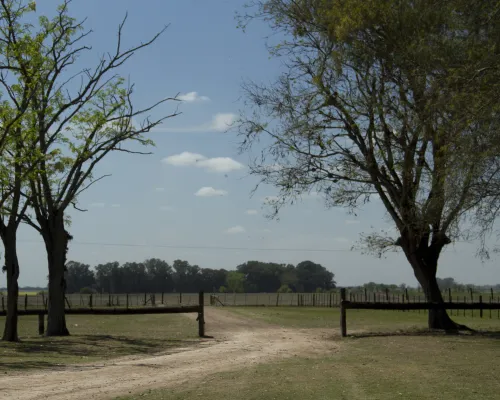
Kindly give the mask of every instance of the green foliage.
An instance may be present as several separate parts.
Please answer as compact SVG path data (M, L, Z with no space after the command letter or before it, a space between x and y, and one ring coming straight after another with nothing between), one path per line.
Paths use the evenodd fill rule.
M219 291L219 293L227 293L228 290L227 289L225 286L220 286Z
M264 157L251 166L251 172L280 190L280 200L273 204L273 216L283 205L292 204L303 194L314 190L322 194L328 206L342 206L354 211L375 195L381 199L402 240L374 233L368 236L368 251L380 254L398 244L408 253L432 256L436 262L443 247L452 241L487 232L495 218L498 207L490 207L492 193L499 193L497 199L500 204L500 191L484 184L495 179L500 183L498 154L500 149L497 132L499 127L500 55L499 47L500 17L498 2L445 0L436 5L434 1L390 0L258 0L253 2L255 13L239 18L244 22L260 18L285 38L272 49L272 55L289 58L288 68L272 86L245 84L244 89L255 109L240 121L243 149L249 148L263 136L269 136L272 142L263 152ZM483 211L481 224L464 224L465 220L479 210ZM426 264L423 260L412 259L413 266ZM281 165L281 169L269 169L272 164ZM270 120L278 123L264 127Z
M93 289L88 287L84 287L80 289L80 294L92 294L97 292Z
M243 293L244 291L245 275L242 273L234 271L229 271L226 279L228 291L234 293Z
M287 285L289 284L283 284L278 290L277 292L280 293L291 293L293 292L291 288Z

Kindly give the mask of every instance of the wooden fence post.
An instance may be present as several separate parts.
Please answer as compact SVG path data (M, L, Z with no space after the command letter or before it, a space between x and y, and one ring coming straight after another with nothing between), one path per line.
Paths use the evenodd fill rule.
M38 314L38 329L39 335L43 335L44 333L44 319L45 319L43 311Z
M128 310L129 306L129 295L127 292L126 297L126 307Z
M452 301L451 288L448 288L448 294L449 302L452 303ZM453 311L454 310L450 309L450 315L453 315ZM458 312L457 310L457 314L458 316Z
M474 302L473 297L473 292L472 288L469 288L470 295L471 301L472 304ZM475 310L471 309L471 316L474 317L474 311Z
M388 303L390 302L389 289L387 288L385 289L386 295L386 302Z
M479 302L480 314L480 318L483 318L483 308L482 299L482 295L480 295L479 298Z
M89 299L89 308L92 308L93 306L93 301L92 303L93 296L91 292Z
M200 290L199 295L199 305L200 309L198 314L198 318L199 336L204 338L205 334L205 329L204 324L205 326L204 315L204 292Z
M28 294L25 294L25 303L24 301L25 310L27 310L28 304Z
M164 304L164 292L162 292L161 297L161 303Z
M341 291L340 312L340 317L341 333L341 337L346 337L347 335L346 320L346 309L345 305L346 297L346 292L345 288L342 288Z

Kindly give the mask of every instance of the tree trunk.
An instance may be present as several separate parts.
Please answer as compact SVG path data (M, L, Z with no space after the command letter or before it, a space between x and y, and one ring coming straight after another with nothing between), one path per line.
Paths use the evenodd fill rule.
M16 245L16 233L12 234L7 234L2 238L3 240L5 257L5 264L7 279L7 311L3 336L1 340L13 342L19 341L18 334L18 297L19 289L18 285L19 271L19 266Z
M426 301L443 305L443 307L441 308L429 310L428 317L428 329L437 329L449 331L456 331L460 329L467 329L467 327L455 323L449 316L444 306L444 300L437 282L436 276L437 270L437 264L439 255L430 255L428 254L424 257L420 257L413 255L409 260L413 268L416 277L425 293Z
M47 251L49 275L48 294L48 315L46 336L68 336L69 332L66 325L65 312L65 293L66 289L65 274L66 255L68 240L68 234L64 227L64 222L62 216L57 216L49 221L46 231L44 229L43 235Z

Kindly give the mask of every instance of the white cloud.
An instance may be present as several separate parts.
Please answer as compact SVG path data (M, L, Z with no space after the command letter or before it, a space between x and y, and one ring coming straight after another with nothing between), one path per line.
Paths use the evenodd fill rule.
M212 118L212 122L210 126L211 130L217 131L221 131L219 132L225 131L231 127L237 119L237 115L232 113L218 113Z
M224 190L222 190L216 189L212 187L201 187L195 194L195 196L202 197L227 196L228 192Z
M105 207L105 203L101 202L95 202L90 204L90 207L99 208L103 208Z
M229 172L242 169L245 167L240 163L231 158L227 157L217 157L215 158L211 158L201 161L199 165L201 167L203 167L210 171L223 173L225 172Z
M345 223L349 225L354 224L358 224L361 222L358 220L346 220Z
M172 211L174 210L173 207L169 206L160 206L160 208L159 206L160 210L165 211Z
M112 204L111 207L114 208L119 208L122 206L119 204Z
M249 209L244 212L248 215L257 215L258 213L258 211L254 209Z
M239 226L236 226L229 228L225 231L225 233L230 234L236 234L243 233L246 231L244 227L237 225Z
M178 96L178 99L185 102L196 102L209 101L210 99L209 97L205 96L201 96L195 91L191 92L189 92L185 94Z
M175 155L170 156L163 159L162 160L163 163L175 166L192 166L196 165L199 161L206 160L204 156L199 154L188 152L182 152L182 153Z
M182 127L161 127L155 128L150 131L155 132L192 132L190 133L199 132L224 132L231 128L233 124L237 121L238 117L235 113L218 113L212 116L211 121L206 122L199 125Z
M237 170L243 169L244 165L228 157L222 157L208 158L200 154L188 152L184 152L179 154L166 157L167 158L162 159L162 163L177 166L194 166L205 169L212 172L216 172L225 173Z

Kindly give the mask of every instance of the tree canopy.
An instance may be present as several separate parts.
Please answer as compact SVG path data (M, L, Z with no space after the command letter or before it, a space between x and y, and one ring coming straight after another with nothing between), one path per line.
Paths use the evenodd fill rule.
M73 261L67 263L66 279L68 293L77 293L89 289L99 292L112 293L175 292L191 293L200 291L211 292L219 292L223 286L228 292L276 292L285 285L292 292L313 292L318 289L327 290L335 288L334 274L321 265L310 261L300 262L297 266L255 261L250 261L240 265L233 271L222 269L201 268L183 260L175 260L171 265L163 260L152 258L139 263L135 262L128 262L121 264L117 262L111 262L96 265L93 270L89 265ZM290 280L290 274L294 275L293 284Z
M270 45L271 54L285 58L286 69L273 86L245 83L244 90L253 114L243 111L239 126L243 138L242 149L249 149L262 137L267 137L265 149L252 167L252 173L261 177L261 182L279 187L281 197L273 204L275 211L311 190L321 193L329 206L340 206L354 209L377 196L399 232L399 239L372 234L365 237L368 248L379 254L394 246L401 248L430 301L443 302L436 279L438 259L445 246L457 239L484 232L483 226L463 224L484 205L484 196L478 195L486 179L490 179L498 172L491 166L497 158L490 145L498 128L498 71L500 52L497 32L500 18L497 2L473 2L479 7L470 13L470 2L455 0L432 1L388 0L268 0L252 2L254 13L239 17L243 26L255 18L265 20L283 39L277 44ZM429 313L429 328L457 329L444 310Z

